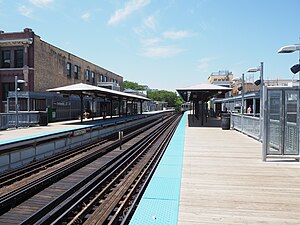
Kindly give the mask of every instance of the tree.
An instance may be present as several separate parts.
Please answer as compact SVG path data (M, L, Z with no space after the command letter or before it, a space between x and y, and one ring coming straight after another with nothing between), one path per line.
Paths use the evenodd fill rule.
M133 82L125 80L123 83L124 87L124 89L128 89L139 90L144 90L144 87L135 82Z
M179 111L181 104L183 104L183 103L182 99L178 96L177 96L176 92L174 92L163 90L155 90L150 91L147 91L148 98L149 98L154 101L158 101L167 102L169 107L173 107L177 110ZM124 89L143 90L145 90L144 86L140 85L136 82L133 82L125 80L123 83L124 87Z
M169 107L173 107L177 110L179 110L182 103L183 103L182 99L178 96L177 96L176 92L174 92L163 90L158 90L156 91L148 91L148 98L149 98L154 101L160 101L167 102Z

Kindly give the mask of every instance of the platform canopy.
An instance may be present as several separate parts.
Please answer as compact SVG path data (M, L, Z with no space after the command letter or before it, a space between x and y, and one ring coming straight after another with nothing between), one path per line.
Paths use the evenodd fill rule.
M81 106L81 115L84 115L83 114L83 97L86 96L92 96L105 98L116 99L123 99L127 100L146 101L150 101L150 99L145 97L127 93L122 92L108 89L106 88L99 87L92 85L81 83L76 83L78 84L69 85L46 90L52 92L58 92L62 94L73 95L78 95L80 96ZM81 122L83 121L81 116Z
M199 84L191 86L184 88L178 88L176 89L179 94L183 99L183 100L187 102L190 101L196 101L194 100L202 101L206 102L213 97L217 96L217 95L226 93L227 92L232 90L232 89L227 87L215 85L213 84Z
M69 85L55 88L46 90L52 92L59 92L62 94L86 95L93 95L101 97L123 98L133 100L150 101L150 99L145 97L131 94L118 91L112 90L105 88L99 87L92 85L82 83L78 83L78 84Z

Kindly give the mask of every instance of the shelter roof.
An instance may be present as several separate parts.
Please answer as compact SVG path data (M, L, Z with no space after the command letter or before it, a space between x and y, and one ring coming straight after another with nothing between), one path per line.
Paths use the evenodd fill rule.
M100 96L104 97L107 96L118 98L120 97L130 99L136 99L140 100L149 101L150 99L148 98L132 94L122 92L108 89L106 88L99 87L92 85L81 83L76 83L78 84L74 84L60 87L56 88L46 90L52 92L59 92L63 94L87 95L91 95Z
M185 101L191 101L196 100L203 101L207 101L211 98L218 95L229 91L233 89L230 88L212 84L198 84L196 85L191 86L184 88L180 88L176 89L179 94L183 99Z

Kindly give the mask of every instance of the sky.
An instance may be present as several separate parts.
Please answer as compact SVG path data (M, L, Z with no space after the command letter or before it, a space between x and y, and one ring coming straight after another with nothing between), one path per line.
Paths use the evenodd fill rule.
M232 72L237 79L245 72L245 79L250 81L258 79L259 73L247 73L247 68L260 66L260 62L264 62L264 79L297 79L298 75L294 76L289 68L298 62L300 55L296 52L289 54L277 54L278 49L283 46L300 43L300 0L294 0L126 0L17 0L0 0L0 30L7 32L21 32L25 28L30 28L45 41L124 77L124 79L148 86L153 89L160 89L174 91L178 88L182 88L201 83L207 83L207 78L211 73L226 70Z

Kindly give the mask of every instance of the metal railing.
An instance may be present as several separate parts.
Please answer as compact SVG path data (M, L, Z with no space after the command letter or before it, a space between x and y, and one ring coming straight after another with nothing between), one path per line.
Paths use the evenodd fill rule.
M34 126L38 124L39 124L40 118L40 112L19 112L18 115L18 127L25 127ZM17 118L15 113L0 113L0 130L16 127L16 118Z
M300 159L300 114L300 87L264 87L263 110L264 108L262 121L257 117L250 116L246 114L231 114L231 127L244 133L262 142L262 158L264 162L268 158L284 158L291 159L289 158Z
M260 128L260 121L259 117L255 117L250 115L244 114L240 114L232 113L231 116L231 126L232 128L244 133L256 139L261 141Z

